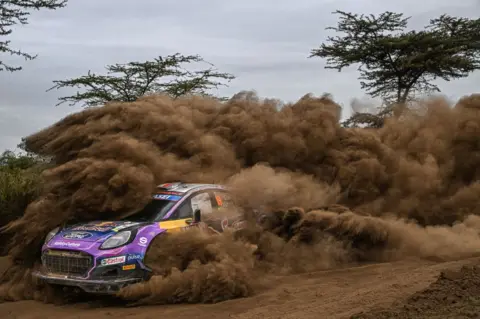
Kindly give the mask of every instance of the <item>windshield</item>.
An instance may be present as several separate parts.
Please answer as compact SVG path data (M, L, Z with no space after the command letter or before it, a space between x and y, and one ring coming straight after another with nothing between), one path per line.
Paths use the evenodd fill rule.
M157 220L162 219L171 208L175 205L176 201L162 200L158 200L154 199L148 203L145 207L136 213L125 218L122 220L129 221L134 221L145 222Z

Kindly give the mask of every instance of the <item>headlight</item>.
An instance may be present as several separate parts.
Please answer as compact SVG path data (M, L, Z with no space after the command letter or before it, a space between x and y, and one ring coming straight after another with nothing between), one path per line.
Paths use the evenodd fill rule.
M45 244L46 244L59 232L60 228L61 227L58 227L54 229L48 233L45 239L44 245Z
M129 240L131 236L132 232L130 231L122 231L107 239L100 247L100 249L111 249L119 247L126 244Z

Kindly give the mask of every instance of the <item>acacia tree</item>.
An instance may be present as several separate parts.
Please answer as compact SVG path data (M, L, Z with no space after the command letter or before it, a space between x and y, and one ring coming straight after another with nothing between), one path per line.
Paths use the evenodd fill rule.
M131 62L124 64L106 65L107 75L98 75L89 71L87 75L67 80L53 81L55 85L46 91L68 87L82 89L82 93L78 90L75 95L60 97L58 105L68 102L72 106L82 102L82 106L92 107L115 101L131 102L142 96L157 93L165 93L175 98L188 94L198 94L209 95L208 90L224 85L223 81L229 81L235 78L232 74L221 73L213 69L213 65L207 62L197 55L184 56L178 53L164 57L158 57L152 61L138 62ZM198 71L190 71L183 68L182 64L195 63L208 63L211 67Z
M11 34L13 31L11 27L18 24L24 25L28 24L28 17L31 13L27 10L37 10L44 9L55 10L59 8L63 8L66 4L68 0L0 0L0 36L5 37ZM0 52L22 57L26 60L34 60L37 56L10 47L10 43L9 39L4 41L0 41ZM12 72L21 70L23 68L19 66L13 66L2 61L0 61L0 71L8 71Z
M460 18L444 15L434 19L421 31L405 31L410 17L404 18L402 14L387 11L379 15L362 15L336 11L341 16L337 26L328 28L344 34L340 36L328 37L326 43L311 51L310 57L326 58L326 68L340 70L356 64L360 73L361 86L370 96L382 98L386 106L377 115L358 113L344 123L346 126L355 125L362 123L372 127L382 126L384 118L392 115L399 116L403 113L406 103L417 94L439 92L439 87L432 82L439 78L447 81L468 76L472 72L480 68L480 19Z

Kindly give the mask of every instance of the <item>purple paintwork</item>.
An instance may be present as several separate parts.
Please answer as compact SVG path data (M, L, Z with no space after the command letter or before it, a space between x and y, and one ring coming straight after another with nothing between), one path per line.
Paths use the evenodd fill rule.
M145 267L142 261L150 242L158 235L167 230L160 228L158 223L147 224L139 228L134 240L130 244L116 248L103 250L99 248L106 240L126 227L133 227L141 225L142 223L119 221L114 221L110 222L91 222L64 229L56 235L46 244L42 247L42 252L48 249L57 249L86 252L94 257L94 266L88 274L87 279L102 259L107 258L125 256L126 260L123 264L127 265L136 262L143 268ZM87 234L88 238L77 238L73 239L69 238L71 234L81 234L79 235Z
M155 237L166 232L168 230L161 228L161 221L170 220L173 213L193 194L200 191L225 190L224 186L212 184L195 184L171 183L158 186L157 193L153 195L152 200L168 201L174 203L163 216L160 221L152 222L116 221L97 221L75 225L62 229L42 246L42 259L43 269L34 273L34 276L44 280L48 283L78 287L88 292L103 293L113 293L125 285L144 280L152 272L144 263L144 257L149 246ZM128 243L117 248L107 249L100 248L105 241L123 231L133 231ZM110 271L117 271L113 276Z

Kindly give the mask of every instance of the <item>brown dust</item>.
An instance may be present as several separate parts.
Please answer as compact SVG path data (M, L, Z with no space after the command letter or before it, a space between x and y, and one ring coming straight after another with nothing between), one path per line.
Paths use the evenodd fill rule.
M390 120L380 129L347 129L339 126L340 106L326 97L317 98L308 95L279 109L276 101L255 99L240 94L225 104L208 98L193 97L173 100L163 96L149 96L132 103L113 103L73 114L27 138L26 145L34 152L53 157L57 165L44 173L45 183L42 195L28 207L23 217L3 228L12 238L9 255L13 265L1 279L0 300L39 299L52 302L54 293L39 293L52 288L37 285L30 277L30 270L37 266L42 242L50 230L67 222L80 222L96 219L115 220L133 213L148 202L155 185L174 180L189 182L223 183L230 186L236 202L249 222L258 219L244 230L213 236L194 230L157 239L147 257L147 264L156 271L150 281L126 288L118 295L132 304L217 302L222 300L248 296L269 283L266 276L333 268L362 263L397 260L409 257L451 260L475 255L480 248L480 201L480 97L475 95L463 98L452 107L444 100L437 98L424 101L418 111Z

